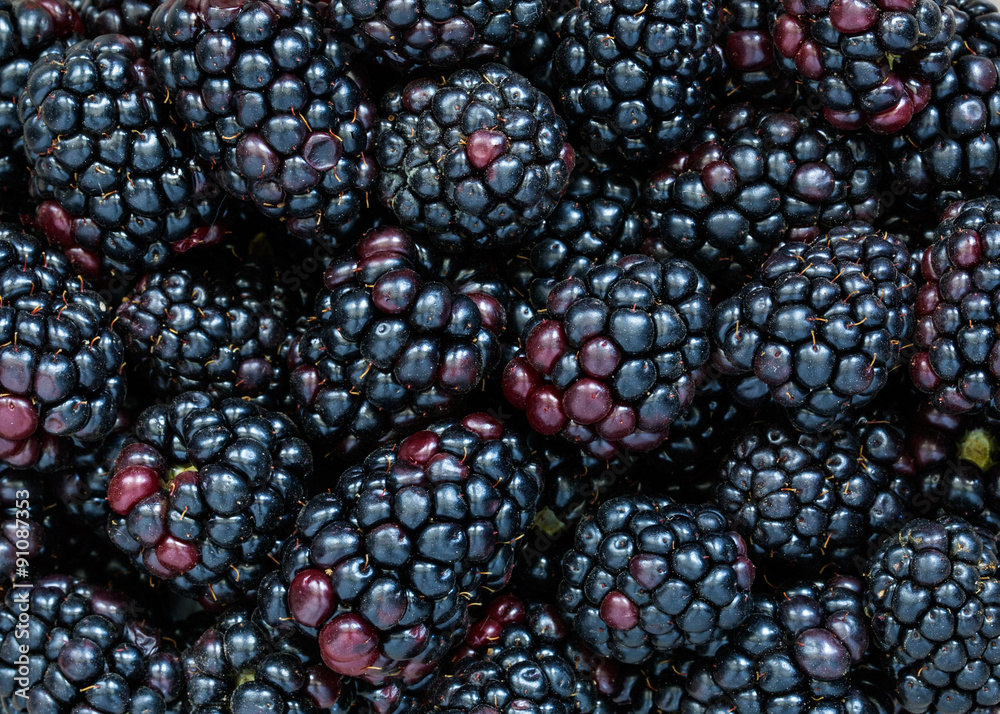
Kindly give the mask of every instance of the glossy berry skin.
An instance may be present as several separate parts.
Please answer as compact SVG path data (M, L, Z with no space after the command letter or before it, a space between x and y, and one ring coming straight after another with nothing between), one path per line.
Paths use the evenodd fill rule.
M68 438L99 442L112 430L125 397L126 383L120 372L124 356L123 344L111 328L111 309L72 270L61 252L47 250L37 239L10 225L0 225L0 346L0 382L4 393L0 400L0 461L12 467L51 470L60 465Z
M544 434L560 434L600 458L608 458L619 450L649 451L662 442L671 423L692 403L695 385L692 373L708 360L710 348L707 335L710 319L707 279L684 260L657 261L644 256L628 255L613 265L594 267L582 278L571 277L555 285L548 295L547 310L525 326L521 336L522 349L504 370L503 391L510 404L525 411L532 428Z
M296 535L285 543L281 571L266 579L258 599L266 620L277 627L293 626L317 640L324 663L338 673L382 685L395 681L411 685L423 679L455 644L461 641L469 625L469 603L508 583L520 542L533 520L544 476L540 462L534 461L523 438L485 414L472 414L459 421L442 422L370 453L361 464L345 470L331 492L314 496L298 514Z
M285 538L291 533L307 479L312 473L312 453L289 418L240 399L215 400L202 392L186 392L166 404L152 405L139 415L131 437L118 455L108 489L108 502L113 512L107 523L109 538L149 575L166 581L175 591L199 599L211 609L252 597L261 578L270 570Z
M461 69L446 77L443 84L436 79L417 79L398 89L390 90L382 99L376 154L380 171L376 193L380 202L392 211L404 229L427 233L434 246L446 251L516 248L523 243L529 230L550 215L564 192L575 163L575 151L566 141L567 128L547 97L523 77L502 65L490 63L476 69Z
M466 395L470 394L494 368L500 356L498 337L504 330L504 310L495 298L482 292L460 293L440 282L423 279L416 246L406 233L389 225L369 231L351 252L340 256L327 270L315 304L315 316L289 350L291 393L298 405L298 416L309 439L333 445L338 452L351 453L454 411Z
M649 4L638 0L585 0L567 14L560 29L563 39L553 58L564 114L589 148L597 154L612 152L629 162L645 161L659 152L677 149L706 118L709 97L708 81L721 67L721 58L714 43L719 30L719 4L711 0L704 2L671 2L663 0Z
M205 391L216 397L239 397L273 405L287 389L287 367L280 352L296 313L301 311L301 299L279 282L276 274L259 265L221 266L215 262L199 272L196 267L167 269L143 275L118 308L115 328L123 339L132 366L156 397L169 398L185 391Z
M776 62L774 44L771 34L773 16L771 0L722 0L720 14L722 23L718 41L724 60L723 76L727 81L722 89L727 97L736 96L751 100L758 98L794 97L797 90L795 85L786 77L781 74Z
M865 555L864 550L876 537L895 531L902 525L907 505L902 495L893 491L892 467L904 454L903 432L885 423L864 423L816 436L796 432L789 426L780 423L752 425L733 438L730 455L720 463L716 502L736 530L750 545L750 554L756 558L770 557L798 563L811 563L829 560L845 561Z
M687 506L636 495L609 499L577 526L575 548L564 556L558 604L581 639L597 653L632 665L677 648L709 646L740 624L750 613L752 603L750 590L756 574L741 537L730 531L723 514L709 506Z
M814 433L845 423L849 410L869 402L886 383L890 370L900 365L900 348L909 343L913 330L913 303L916 287L906 273L910 257L901 240L857 222L834 229L811 243L784 243L769 257L753 280L735 295L716 306L713 326L714 364L724 374L734 376L734 397L747 404L771 401L782 407L796 429Z
M1000 292L1000 249L994 236L1000 235L1000 199L990 196L954 205L935 230L936 241L924 252L921 267L922 284L916 302L917 325L914 337L918 350L910 360L910 375L915 387L930 395L931 404L939 410L953 414L976 410L995 401L1000 385L1000 342L996 340L993 301Z
M772 34L777 62L783 71L804 86L806 92L821 105L828 122L843 129L855 129L866 126L878 134L893 134L901 130L928 105L931 83L946 73L951 61L951 41L957 27L950 4L936 0L915 0L911 2L895 2L891 0L794 0L777 5Z
M51 51L34 63L18 103L27 155L31 163L33 195L40 203L35 210L35 220L50 242L64 251L80 273L91 279L117 274L126 278L163 263L176 253L223 240L223 228L211 223L219 208L218 190L191 157L187 139L170 119L149 68L130 39L119 35L104 35L61 52Z
M721 274L742 285L782 240L809 241L829 229L853 220L874 221L880 214L878 192L882 162L873 141L861 135L848 135L824 124L819 117L755 108L747 104L735 104L720 112L710 127L698 131L686 147L665 157L643 186L643 196L649 208L646 231L649 235L644 253L685 257L708 274Z
M8 471L0 475L0 582L5 584L12 580L20 567L30 570L37 566L34 562L47 551L46 541L50 539L45 516L46 496L45 482L40 474L21 471Z
M772 595L761 595L755 601L754 611L712 657L694 663L687 677L680 710L692 714L728 711L752 711L765 702L780 712L820 712L832 714L891 714L893 707L885 691L873 691L855 671L867 649L870 637L868 623L864 610L864 585L858 578L837 576L825 582L804 582L792 585Z
M88 711L103 714L143 714L172 711L179 706L184 690L183 672L177 652L159 630L148 622L148 615L125 596L68 576L53 575L26 582L27 588L8 590L0 612L0 696L11 711L46 712ZM27 664L15 662L20 655L25 646ZM24 674L27 669L27 686L14 680ZM27 698L14 692L27 688Z
M915 714L926 712L985 712L1000 706L1000 668L993 653L1000 642L1000 581L997 576L997 548L994 534L977 530L958 517L945 516L933 521L916 518L895 535L887 540L869 560L866 576L868 586L867 609L872 619L875 642L883 652L903 711Z
M143 56L148 59L147 44L146 40L151 17L154 10L162 0L73 0L79 12L87 39L92 39L105 34L125 35L133 42Z
M366 203L365 194L373 184L375 165L369 154L372 145L375 114L363 80L352 69L349 47L322 28L313 3L290 0L256 0L242 4L216 0L194 4L181 0L168 0L157 7L150 21L151 64L159 83L169 91L172 113L188 131L199 159L215 167L215 176L226 192L253 203L264 216L281 219L291 235L310 239L325 236L333 240L339 227L354 218Z

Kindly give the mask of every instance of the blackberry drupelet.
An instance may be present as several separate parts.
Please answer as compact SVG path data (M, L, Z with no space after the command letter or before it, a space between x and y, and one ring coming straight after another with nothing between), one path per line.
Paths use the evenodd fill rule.
M866 575L868 586L867 609L872 618L875 640L884 653L902 710L912 713L937 712L952 714L992 711L1000 704L1000 666L994 653L1000 645L1000 592L995 535L976 530L962 519L946 516L933 521L918 519L911 521L899 533L885 541L870 560Z
M665 157L659 167L644 181L643 194L648 209L648 238L645 252L655 255L665 254L689 259L708 274L726 273L738 285L744 283L779 242L809 240L827 230L854 220L875 221L880 212L878 192L882 160L873 141L859 134L849 136L824 124L818 117L770 110L758 110L747 104L734 104L720 111L711 125L697 132L688 146Z
M153 10L160 4L162 0L73 0L75 6L78 10L82 20L86 36L91 39L106 34L126 35L135 45L144 58L148 59L147 35Z
M113 512L106 527L113 542L153 577L167 581L175 591L198 599L211 609L253 596L260 579L271 569L285 538L291 533L307 479L312 471L312 454L289 418L235 398L215 401L206 393L186 392L166 404L152 405L139 415L132 435L117 457L108 490L108 504Z
M118 592L103 589L65 575L52 575L25 584L31 587L8 590L0 611L0 700L7 711L54 712L84 711L105 714L143 714L176 710L184 691L184 675L178 655L158 629L149 624L137 604ZM27 698L15 693L27 689ZM18 661L23 651L27 664ZM15 681L22 676L27 682Z
M931 405L944 412L956 414L979 409L995 402L1000 384L1000 344L996 337L993 301L1000 290L1000 198L988 196L953 206L936 229L936 240L924 253L921 268L922 281L916 302L917 326L913 337L918 349L910 361L910 375L914 386L930 395Z
M717 83L717 94L729 98L735 95L749 99L794 99L797 91L795 84L781 73L776 63L771 28L774 16L773 0L721 0L721 26L718 41L725 62L723 77L726 81Z
M155 397L168 398L186 391L205 391L216 397L239 397L273 405L287 390L287 366L280 353L292 323L302 311L302 298L281 284L278 274L254 263L234 265L213 260L210 265L170 268L144 275L119 307L115 327L124 342L130 363Z
M526 711L550 712L554 714L589 713L602 710L594 681L580 675L565 655L563 644L570 632L553 606L537 603L526 603L510 595L497 598L487 606L485 616L474 625L454 655L455 663L431 682L420 713L444 712L456 714L486 711L501 714L513 714Z
M714 0L674 2L664 0L649 4L643 0L583 0L564 17L560 31L563 39L553 58L563 109L571 126L591 150L599 154L615 152L628 162L644 162L657 153L678 148L706 118L710 98L709 79L721 69L721 57L715 43L720 23L719 4Z
M214 0L193 4L183 0L168 0L157 7L150 22L151 63L159 82L168 90L173 113L189 131L197 156L214 166L216 178L230 194L253 203L264 216L282 219L291 235L312 239L322 236L334 241L338 228L356 216L367 203L366 195L374 180L375 165L368 155L372 143L376 112L363 81L352 64L350 47L321 26L316 7L310 2L287 0L255 0L243 3Z
M564 17L557 5L553 8L550 4L548 13L520 44L504 49L499 58L501 62L528 79L532 84L551 98L558 97L558 81L555 75L553 64L554 55L560 42L560 33Z
M418 272L418 249L406 233L390 225L370 230L349 254L341 255L327 270L315 304L315 315L289 352L290 392L298 404L300 420L309 439L333 445L338 451L349 453L416 428L429 419L453 412L496 366L500 355L499 338L506 318L498 299L483 293L460 294L440 282L424 280Z
M272 640L259 618L240 608L226 612L183 653L186 682L186 710L192 714L258 714L262 712L313 714L318 711L327 711L338 702L341 690L340 677L290 642Z
M33 468L49 471L59 467L64 460L70 437L89 442L101 440L112 430L125 398L126 385L121 370L124 354L123 344L111 328L112 311L80 278L72 273L65 257L57 251L48 250L36 239L12 225L0 225L0 384L4 390L0 400L0 462L18 468Z
M610 498L577 526L575 547L563 558L563 579L560 585L560 604L579 637L599 655L610 656L632 665L676 648L710 646L727 631L735 629L749 615L752 605L750 590L756 574L741 537L730 530L722 513L709 506L687 506L660 499L636 495Z
M0 474L0 584L7 585L11 579L25 580L25 573L37 568L35 561L47 551L46 543L49 538L45 510L47 498L44 480L40 474L20 471L7 471Z
M877 539L901 528L907 507L905 495L894 491L893 465L904 455L904 433L885 422L862 422L818 436L798 433L780 422L757 424L744 429L733 439L729 456L720 464L717 485L717 506L729 518L733 528L750 544L751 557L769 557L805 564L835 561L851 565L856 557L864 560L869 546Z
M505 396L514 407L525 410L531 427L543 434L560 434L599 458L609 458L620 450L649 451L662 442L671 423L691 404L695 388L694 372L708 360L710 349L708 334L711 318L708 281L686 260L657 260L632 254L611 265L593 267L584 278L568 278L553 287L548 297L547 311L526 325L521 335L522 348L505 369L502 382Z
M551 100L521 76L502 65L491 63L477 69L460 69L441 81L420 78L389 92L383 97L376 149L379 170L377 196L394 213L403 228L427 233L431 241L444 251L515 248L523 244L530 229L543 221L553 210L566 188L576 160L574 150L566 141L566 126L553 107Z
M767 260L754 279L735 295L716 306L712 332L715 345L714 364L723 374L734 376L734 397L750 405L771 399L782 408L797 429L816 433L846 422L849 410L869 402L887 382L889 372L901 364L901 348L908 344L913 331L913 302L917 288L906 273L910 256L899 238L875 231L869 224L854 222L833 230L810 243L784 243Z
M772 33L776 59L780 68L795 80L821 106L828 122L843 129L856 129L866 125L877 134L893 134L903 129L927 104L931 94L930 85L948 70L952 57L950 44L957 28L951 4L942 0L915 0L904 2L889 0L810 0L806 2L777 3Z
M293 626L318 640L324 663L336 672L379 684L397 682L413 685L426 677L449 650L463 638L469 626L468 604L508 582L519 544L533 520L544 476L541 464L534 460L524 439L485 414L472 414L459 421L442 422L370 453L361 464L345 470L332 492L317 495L299 512L296 534L285 543L280 572L266 578L258 599L266 621L277 627Z

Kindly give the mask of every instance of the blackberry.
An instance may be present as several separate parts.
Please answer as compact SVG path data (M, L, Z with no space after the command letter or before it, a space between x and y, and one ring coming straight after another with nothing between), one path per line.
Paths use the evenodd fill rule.
M713 326L714 364L723 374L735 376L734 396L745 403L759 403L769 397L784 410L797 429L816 433L846 422L848 410L868 402L885 386L890 371L901 364L901 349L912 336L915 286L906 273L910 257L899 238L875 231L867 224L855 222L836 228L810 243L784 243L770 256L750 283L716 307Z
M124 355L123 345L111 328L111 310L71 269L60 252L46 250L37 239L11 225L0 225L0 346L0 382L4 393L0 398L0 461L13 467L52 470L62 464L70 438L86 441L100 441L112 430L125 398L126 382L120 372Z
M279 354L294 319L301 310L299 297L279 283L278 275L256 264L220 265L213 261L212 266L168 268L143 276L118 308L115 327L123 340L132 365L155 397L168 398L186 391L205 391L216 397L236 396L273 404L287 389L287 366Z
M691 666L680 710L688 714L729 711L769 711L841 714L891 714L895 709L886 693L867 685L867 671L855 674L869 643L869 629L863 605L864 584L856 578L837 576L823 583L804 582L790 586L771 596L763 595L756 599L754 611L715 655Z
M789 425L764 423L746 428L733 439L730 455L720 464L716 499L720 509L729 518L733 529L751 544L750 555L804 563L833 560L849 563L855 557L864 557L866 548L878 537L895 531L903 524L906 506L903 496L895 491L892 467L904 455L903 433L889 424L863 422L818 436L796 433Z
M48 531L45 513L47 498L45 482L39 474L20 471L7 471L0 474L0 585L15 577L16 572L29 572L36 567L35 563L47 550ZM15 579L23 580L24 575Z
M1000 234L1000 198L988 196L953 206L935 231L936 240L924 253L921 268L922 281L916 303L917 326L914 337L918 350L910 360L910 375L914 385L930 396L931 404L939 410L955 414L976 410L994 402L1000 385L1000 366L996 356L1000 351L995 335L992 301L1000 286L1000 248L995 247L995 236Z
M563 579L560 585L560 604L579 637L598 654L635 665L657 654L683 647L711 646L726 631L734 629L749 615L752 604L750 592L755 572L741 537L730 530L722 513L709 506L688 506L638 495L612 498L604 502L595 513L584 518L577 527L575 546L563 559Z
M424 714L439 712L454 714L487 710L503 714L521 712L527 709L563 714L575 712L586 714L599 710L600 703L594 682L579 676L563 653L561 646L569 631L553 606L537 603L525 603L512 596L502 596L487 605L485 616L471 628L463 647L458 648L453 668L433 679L420 711Z
M771 28L774 15L773 0L722 0L721 5L721 28L718 41L725 63L723 77L726 81L718 93L730 97L734 95L750 99L795 98L796 86L781 73L776 63Z
M854 220L875 221L880 212L878 192L882 160L872 141L860 134L848 136L808 114L755 109L747 104L734 104L719 112L711 126L698 131L685 148L666 156L642 187L647 206L647 252L688 258L708 274L726 273L739 285L759 267L773 248L784 240L811 240L826 230Z
M395 214L404 229L425 232L437 247L446 251L509 248L521 246L530 228L542 222L553 210L565 190L576 160L574 150L566 141L566 127L548 97L506 66L491 63L477 69L460 69L441 81L421 78L389 92L383 97L376 149L379 170L377 194L380 201Z
M658 152L677 149L705 119L709 103L709 78L721 70L721 57L714 43L720 28L719 4L714 0L699 2L659 2L648 4L639 0L583 0L563 18L560 43L553 61L559 82L562 107L571 126L579 133L585 145L598 154L614 151L628 162L644 162Z
M955 33L956 23L951 4L942 0L916 0L904 3L862 0L811 0L777 5L772 33L778 66L800 84L811 97L822 106L826 121L843 129L856 129L866 125L878 134L893 134L903 129L928 104L931 83L947 72L952 59L950 43Z
M916 714L929 711L953 714L990 711L1000 704L1000 669L993 654L1000 642L1000 582L997 577L996 536L978 531L960 518L946 516L933 521L918 519L911 521L896 535L888 539L870 559L866 575L868 586L867 608L872 619L875 640L884 653L902 710Z
M144 57L148 59L148 51L146 39L152 13L162 0L74 0L74 5L80 14L87 37L92 39L105 34L125 35L130 39Z
M151 406L139 415L132 434L117 457L108 489L108 504L113 512L107 523L111 540L148 574L168 582L175 591L201 600L206 606L217 607L252 596L262 576L272 568L273 560L293 528L294 516L304 495L304 482L312 471L312 454L289 418L235 398L218 401L202 392L188 392L175 397L170 403Z
M183 653L186 681L186 710L194 714L251 714L265 711L311 713L321 710L326 711L338 702L341 690L340 677L289 642L273 641L258 618L244 610L234 609L225 613Z
M327 270L315 306L315 316L289 351L290 391L298 405L300 419L308 438L335 446L340 452L349 453L415 428L429 419L453 412L464 397L477 387L496 365L499 358L498 337L503 330L504 312L498 300L484 293L460 294L438 281L425 281L417 271L418 251L409 236L398 228L386 226L369 231L350 253L340 256Z
M313 497L298 515L296 534L285 543L281 571L267 578L258 600L266 621L277 626L292 626L318 640L323 662L334 671L379 685L398 681L411 685L425 678L446 653L463 638L469 626L468 602L509 582L518 544L533 520L544 476L539 463L533 460L524 439L485 414L472 414L459 421L442 422L370 453L361 464L345 470L332 491Z
M185 0L168 0L157 7L150 21L151 62L158 81L168 90L173 113L190 132L196 155L215 167L215 176L230 194L253 203L264 216L282 219L290 234L304 238L331 237L362 210L376 170L367 153L372 145L375 109L367 93L364 78L356 74L349 47L322 28L313 3L288 0L255 0L243 3L213 0L193 5Z
M558 81L555 75L553 64L554 54L560 42L560 32L565 15L560 13L559 8L550 6L549 11L545 16L521 42L509 48L505 48L499 58L501 62L525 77L536 87L550 97L558 97Z
M158 629L146 622L145 614L126 596L65 575L52 575L27 583L28 587L8 590L0 612L0 700L8 711L85 711L106 714L141 714L173 710L184 694L183 672L177 652L167 642Z
M658 261L633 254L615 264L592 268L584 278L568 278L551 289L546 312L527 325L521 335L522 349L506 367L503 376L503 393L514 407L525 410L531 427L543 434L560 434L599 458L608 458L619 450L649 451L662 442L669 427L691 403L696 385L692 374L708 360L710 348L707 332L711 318L707 280L688 262L681 260Z

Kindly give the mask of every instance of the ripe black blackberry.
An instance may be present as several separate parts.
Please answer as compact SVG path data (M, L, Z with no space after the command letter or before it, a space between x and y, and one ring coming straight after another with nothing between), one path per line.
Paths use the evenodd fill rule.
M849 136L824 124L817 116L759 109L743 103L729 106L717 114L711 125L697 132L686 147L665 157L657 170L643 182L643 196L649 208L647 252L688 258L708 274L724 273L738 285L746 281L780 241L813 239L825 230L856 220L873 222L880 214L878 191L882 160L872 140L858 134Z
M48 536L45 509L47 502L45 483L40 474L20 471L7 471L0 474L0 584L6 585L11 579L24 580L26 575L15 578L17 572L28 573L35 569L37 559L45 553Z
M271 569L285 538L291 533L307 479L312 471L312 453L289 418L256 406L245 400L233 398L217 401L203 392L186 392L167 403L148 407L137 419L132 435L117 457L108 490L108 503L113 513L107 525L110 539L150 575L167 581L175 591L201 600L207 607L216 608L252 596L263 575Z
M469 625L468 604L509 581L519 543L533 520L544 477L541 464L534 460L524 439L485 414L472 414L459 421L442 422L370 453L361 464L345 470L332 492L317 495L299 512L296 534L284 545L281 570L264 580L258 600L266 621L276 627L293 627L318 640L323 662L336 672L380 684L397 680L410 686L426 677L446 653L463 638Z
M251 714L264 711L309 714L335 706L340 698L341 688L340 677L319 663L295 642L273 640L259 618L240 608L226 612L182 654L186 683L186 710L192 714Z
M459 69L441 82L434 79L417 79L383 96L376 151L379 170L377 196L394 213L403 228L427 233L436 246L445 251L512 248L522 245L530 229L543 221L553 210L566 188L576 160L574 150L566 141L566 126L553 107L551 100L521 76L502 65L491 63L477 69Z
M46 249L37 239L11 225L0 225L0 368L0 384L4 390L0 400L0 461L10 466L48 471L58 468L65 459L69 438L98 442L112 430L125 398L126 384L121 372L124 355L123 344L111 328L111 309L71 270L65 257L57 251Z
M369 231L350 253L341 256L325 271L324 286L316 298L315 317L292 345L289 353L290 385L306 435L348 453L416 428L429 419L450 413L496 366L500 353L498 338L504 328L504 309L494 297L478 292L462 295L440 282L424 280L418 272L418 250L407 234L395 227L385 226Z
M150 21L151 62L158 81L168 90L173 113L188 130L198 157L214 166L217 181L232 195L252 202L264 216L282 219L290 234L306 238L324 236L334 240L339 227L357 215L366 204L366 194L374 181L375 165L366 155L372 145L375 111L362 78L356 74L349 47L321 26L314 3L288 0L257 0L236 4L223 0L211 0L193 5L185 0L168 0L157 7Z
M549 4L549 11L545 16L520 44L504 49L498 60L526 78L536 87L550 97L558 97L558 80L555 75L553 63L554 55L560 42L560 33L564 17L559 8Z
M51 243L62 248L80 273L91 279L119 274L124 278L165 263L172 254L223 240L224 228L212 223L219 209L219 192L191 157L186 137L171 123L148 68L132 41L120 35L105 35L61 51L51 51L34 63L18 105L27 155L31 163L33 196L40 202L34 214L38 225Z
M870 560L866 575L868 586L867 606L876 642L884 653L902 710L913 713L942 712L959 714L990 711L1000 705L1000 667L994 654L1000 643L1000 585L995 534L978 531L961 519L946 515L934 521L919 519L911 521L898 534L886 540Z
M887 382L889 372L901 364L900 349L909 342L913 329L913 303L917 289L906 273L910 257L903 243L894 236L878 232L866 223L855 222L834 229L810 243L784 243L767 260L754 279L734 296L716 306L713 326L714 364L724 374L734 376L734 397L749 404L765 402L769 397L784 410L797 429L815 433L846 422L849 410L869 402Z
M105 34L113 34L124 35L130 39L144 57L148 59L147 35L152 13L161 2L160 0L72 0L81 17L86 37L92 39Z
M0 611L0 699L9 711L52 712L84 711L105 714L141 714L175 711L184 693L184 676L178 654L132 600L117 592L106 590L68 576L53 574L25 584L31 587L8 590ZM27 699L20 693L27 689Z
M947 71L951 62L951 42L957 28L951 3L940 0L914 0L906 2L887 0L820 1L777 3L772 33L778 65L821 105L828 122L843 129L856 129L866 125L878 134L893 134L903 129L927 104L931 94L930 85Z
M564 17L560 31L563 39L555 54L554 65L559 82L562 107L570 124L594 153L615 152L629 162L646 161L657 153L678 148L705 119L709 103L709 79L721 69L721 58L715 43L720 24L719 5L716 1L646 3L642 0L583 0Z
M117 310L116 330L123 340L132 366L156 398L169 398L186 391L205 391L218 398L234 396L272 405L287 392L287 366L280 353L292 323L302 311L301 297L281 284L278 274L254 263L233 265L213 260L210 265L168 268L142 276Z
M774 17L773 0L721 0L721 28L718 41L725 63L721 82L716 82L716 95L727 97L729 102L733 96L750 99L794 99L797 92L796 85L781 73L776 63L771 28Z
M854 557L863 557L875 539L897 530L903 524L907 506L904 495L894 491L893 465L904 455L904 433L887 423L863 421L818 437L795 432L789 425L764 423L747 427L733 439L729 456L720 464L717 491L717 503L738 533L750 544L750 555L808 564L832 560L850 563Z
M593 267L583 279L574 277L559 282L549 293L546 311L524 327L519 355L506 366L503 377L503 391L511 405L524 410L533 429L547 435L560 434L599 458L609 458L619 450L650 451L663 441L672 422L690 405L696 387L693 372L707 362L710 350L708 338L711 316L708 281L688 261L679 260L657 261L646 256L629 255L612 265Z
M752 604L750 589L756 574L741 537L730 530L722 513L709 506L688 506L638 495L612 498L604 502L593 515L585 517L577 527L575 548L565 555L559 603L579 637L597 653L632 665L676 648L710 646L727 631L736 628L749 615Z

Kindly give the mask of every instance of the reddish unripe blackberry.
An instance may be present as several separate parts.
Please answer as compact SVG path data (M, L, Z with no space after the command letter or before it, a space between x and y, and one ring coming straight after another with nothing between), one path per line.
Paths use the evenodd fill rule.
M442 422L398 442L372 451L361 464L344 471L332 492L316 496L299 512L296 534L285 543L280 572L268 577L260 590L259 602L266 621L277 627L293 626L318 640L323 660L335 672L381 684L397 680L411 685L427 676L444 655L464 637L469 624L468 604L509 582L518 546L534 517L544 475L541 464L534 460L524 439L485 414L472 414L459 421Z
M600 458L608 458L618 450L649 451L662 442L671 423L690 405L695 389L693 374L709 357L708 329L711 318L708 281L689 262L680 260L657 261L647 256L629 255L612 265L594 267L582 278L567 278L550 290L546 311L527 325L521 335L522 349L504 370L503 391L510 404L525 411L531 427L543 434L560 434Z
M754 278L735 295L716 306L713 329L714 364L724 374L734 376L734 396L745 403L757 405L770 399L783 408L797 429L815 433L845 422L849 410L867 403L885 386L890 371L901 364L901 348L908 343L913 331L913 302L917 288L906 273L910 256L900 239L874 230L870 225L856 222L835 229L810 243L784 243L767 260Z
M252 596L263 575L271 569L285 538L291 533L307 479L312 471L312 453L289 418L240 399L214 400L205 393L187 391L166 404L150 406L138 418L131 437L118 455L108 489L108 503L113 512L107 526L110 539L151 576L167 581L174 590L199 599L211 609Z

